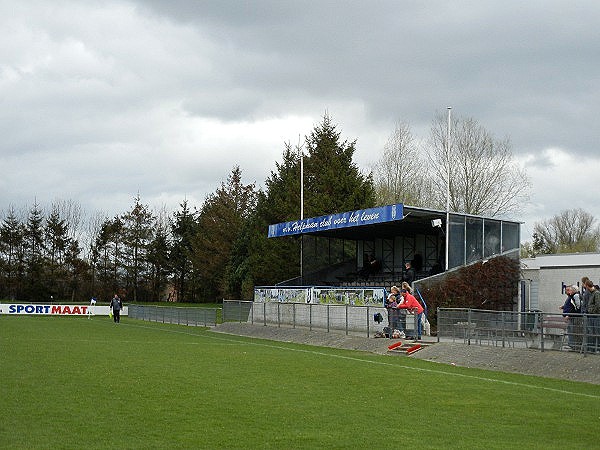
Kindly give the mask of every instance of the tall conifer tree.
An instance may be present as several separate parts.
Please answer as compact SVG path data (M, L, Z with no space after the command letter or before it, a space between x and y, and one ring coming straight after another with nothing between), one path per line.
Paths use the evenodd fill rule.
M306 138L305 149L285 144L282 163L276 163L276 169L266 181L266 191L260 194L255 214L250 218L242 235L246 242L237 242L235 248L238 255L245 255L245 259L239 256L237 264L232 265L230 272L241 286L242 295L247 298L252 295L252 285L271 284L300 276L300 237L294 237L267 239L268 225L300 219L300 156L304 149L304 218L371 207L375 204L374 192L370 176L362 175L353 160L357 142L342 141L340 135L329 116L325 115L322 120Z
M222 299L228 291L225 275L226 268L232 256L233 245L240 234L245 220L249 217L250 213L255 208L256 195L254 184L244 185L241 178L242 173L239 167L234 167L226 182L214 193L208 196L199 215L198 231L194 239L194 262L200 277L204 298Z

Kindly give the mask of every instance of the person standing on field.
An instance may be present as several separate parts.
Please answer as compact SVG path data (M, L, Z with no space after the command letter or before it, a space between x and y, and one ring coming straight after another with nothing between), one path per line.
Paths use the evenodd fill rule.
M92 297L90 301L90 307L89 305L87 316L88 314L88 319L91 318L89 317L95 313L96 299L95 297Z
M118 296L116 293L110 303L110 308L112 309L113 315L113 319L115 323L120 323L120 311L122 308L122 304L121 300Z

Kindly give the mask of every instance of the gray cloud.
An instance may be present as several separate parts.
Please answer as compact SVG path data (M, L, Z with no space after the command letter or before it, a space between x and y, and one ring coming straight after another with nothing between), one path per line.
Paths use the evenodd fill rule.
M526 164L537 171L554 163L544 150L558 147L576 159L596 155L600 72L597 55L599 5L595 2L535 1L509 4L505 2L289 1L145 1L79 2L8 1L0 5L0 24L6 35L0 44L0 163L7 173L0 182L0 205L31 203L34 197L71 197L93 207L122 212L137 192L150 202L167 202L175 208L185 197L199 201L219 186L234 165L239 165L250 182L262 183L283 151L283 142L306 135L327 109L347 139L358 139L357 161L366 169L376 159L396 120L408 122L420 139L426 139L433 116L452 104L456 115L473 117L499 138L509 137L518 156L535 155Z
M502 135L511 135L516 151L528 151L546 144L565 146L581 154L588 153L595 140L584 130L597 120L592 108L600 95L593 81L600 73L595 61L600 33L597 26L598 6L591 2L577 2L567 9L562 2L528 2L512 6L502 2L465 2L450 4L446 2L409 3L387 2L252 2L243 6L238 2L150 2L155 13L203 30L224 50L217 60L241 94L242 104L225 100L235 114L283 113L288 102L309 93L319 99L354 98L364 102L371 122L388 121L390 117L399 117L409 122L430 121L433 111L450 103ZM251 93L266 92L282 97L282 102L266 104L257 99L250 100ZM201 114L203 109L195 107L192 111Z

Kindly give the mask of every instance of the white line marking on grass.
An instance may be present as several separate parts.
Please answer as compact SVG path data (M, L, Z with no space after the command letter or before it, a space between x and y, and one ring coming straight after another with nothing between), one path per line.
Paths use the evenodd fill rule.
M591 398L596 399L600 399L600 395L576 392L560 389L546 387L491 378L463 374L441 370L413 367L385 362L340 355L313 350L301 349L293 348L270 344L237 340L230 334L231 338L196 334L177 330L162 330L158 328L131 324L126 324L128 326L151 329L166 332L170 332L199 337L204 337L214 340L222 340L239 344L251 345L256 346L310 354L378 365L437 374L454 376L463 378L489 382L494 382L508 385L541 390L557 393ZM308 345L306 344L301 344L291 343L298 345ZM253 340L253 337L246 338Z
M483 381L502 383L508 385L545 390L557 393L582 396L596 399L600 399L600 395L581 393L559 389L545 387L509 381L463 374L434 369L430 369L399 365L378 361L367 360L359 358L340 355L329 354L320 352L297 349L286 349L288 350L292 350L311 353L356 361L389 366L406 369L437 374L449 375Z
M293 351L307 353L316 355L327 356L336 358L379 365L418 371L436 374L447 375L483 381L500 383L508 385L544 390L557 393L587 397L595 399L600 399L599 395L585 393L581 393L565 390L545 387L509 381L471 375L461 374L442 370L422 368L395 364L382 361L377 361L341 355L326 353L318 351L292 348L251 342L250 345L261 346L289 351Z

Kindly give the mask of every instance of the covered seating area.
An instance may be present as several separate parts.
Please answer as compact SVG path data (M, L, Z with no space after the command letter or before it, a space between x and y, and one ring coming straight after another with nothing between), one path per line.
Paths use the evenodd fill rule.
M496 219L407 206L399 204L345 212L271 225L269 231L269 238L283 238L287 236L301 236L301 265L298 277L278 284L284 286L387 286L400 283L407 277L417 280L477 261L502 254L514 255L518 259L520 236L520 223Z

